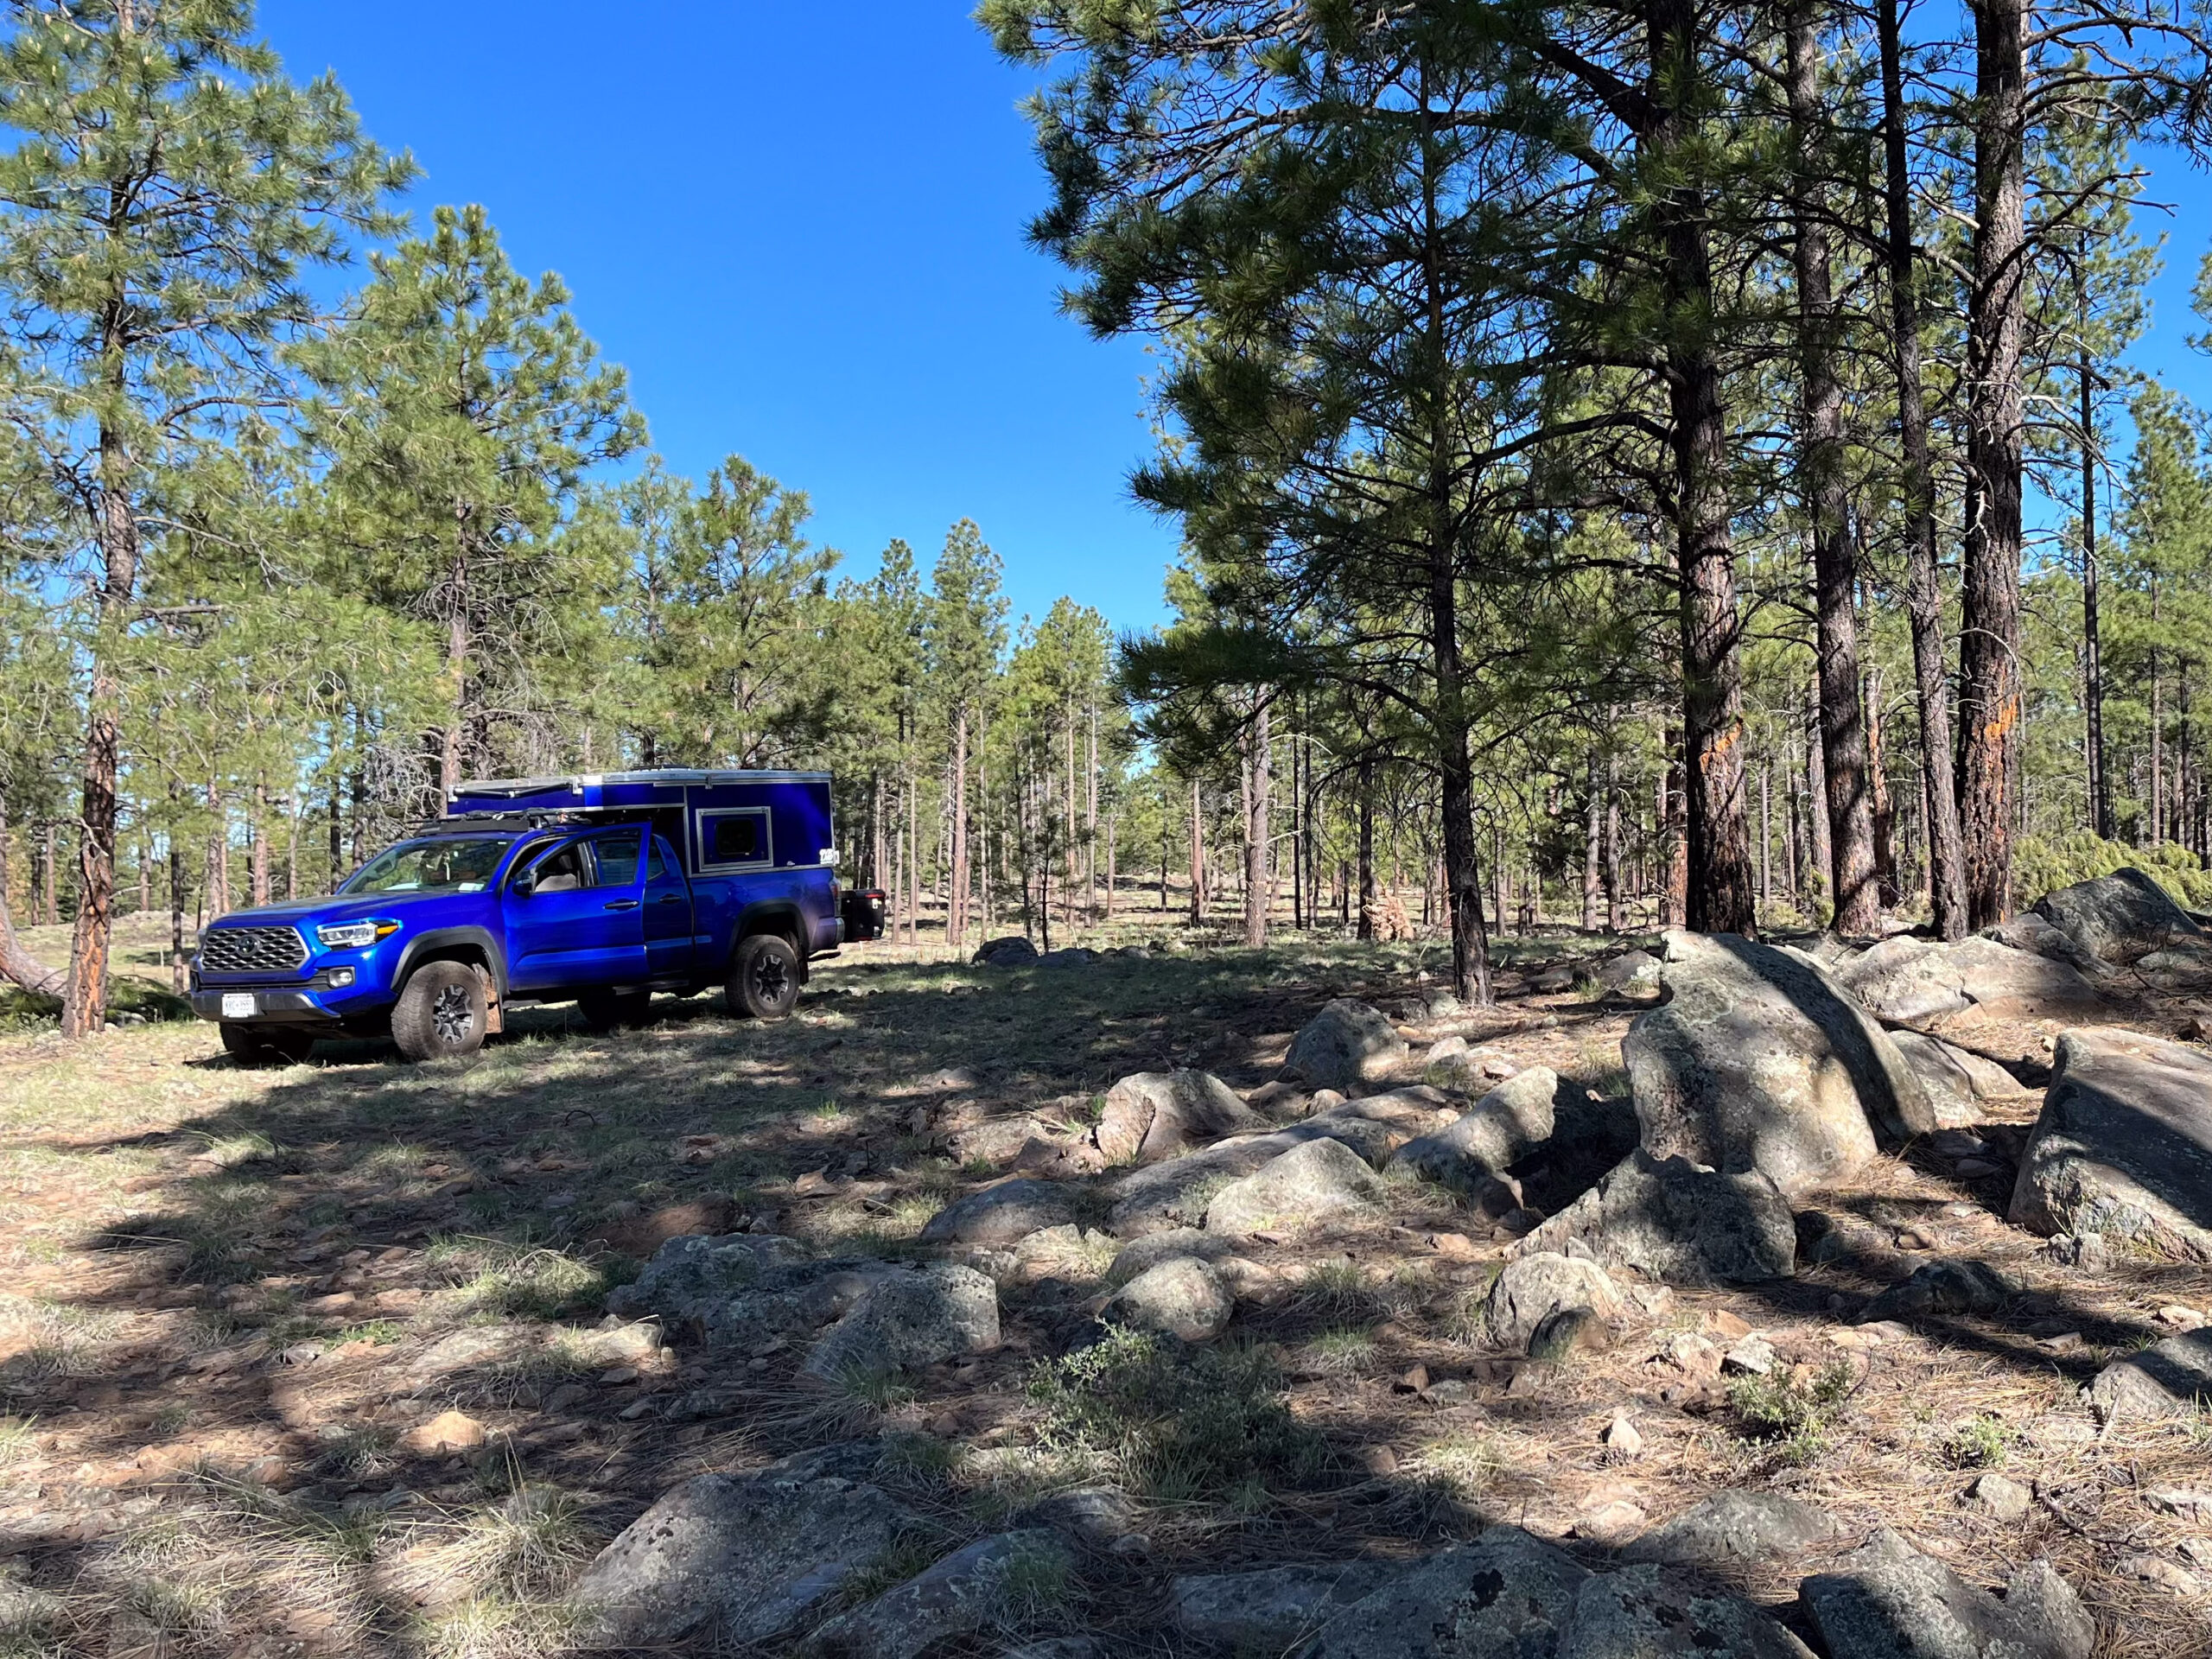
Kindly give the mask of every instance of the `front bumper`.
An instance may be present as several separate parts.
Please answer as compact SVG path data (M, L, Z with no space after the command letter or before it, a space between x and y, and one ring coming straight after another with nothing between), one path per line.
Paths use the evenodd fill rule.
M195 1014L203 1019L236 1023L256 1022L293 1024L338 1023L346 1016L318 1001L316 995L306 990L263 988L227 989L207 988L194 990L189 998ZM226 998L246 998L252 1003L250 1012L240 1006L236 1012L226 1012Z

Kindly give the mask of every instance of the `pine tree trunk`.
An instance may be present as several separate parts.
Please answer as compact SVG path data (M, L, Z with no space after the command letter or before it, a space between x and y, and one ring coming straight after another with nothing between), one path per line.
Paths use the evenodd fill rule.
M2002 921L2009 907L2015 784L2022 713L2020 595L2024 424L2022 366L2028 261L2024 251L2024 0L1978 0L1974 7L1977 80L1974 124L1975 212L1967 345L1967 468L1971 489L1962 555L1961 685L1961 825L1966 862L1967 926L1974 930Z
M2092 365L2085 348L2078 361L2079 410L2082 443L2081 458L2082 496L2084 702L2086 723L2087 785L2093 832L2104 840L2114 835L2104 729L2100 607L2100 565L2096 534L2095 455Z
M1271 699L1262 692L1253 723L1247 732L1244 885L1244 941L1249 948L1263 948L1267 942L1269 884L1266 865L1270 847L1271 770Z
M1588 764L1588 797L1585 817L1585 851L1580 926L1586 932L1597 931L1603 887L1602 877L1603 803L1599 759L1593 751Z
M1856 613L1856 550L1849 515L1843 393L1839 368L1840 316L1833 292L1829 244L1817 180L1821 162L1818 40L1813 9L1800 0L1788 17L1788 97L1793 139L1794 251L1798 294L1799 358L1803 386L1805 429L1800 466L1813 543L1820 728L1831 853L1834 931L1847 937L1867 937L1878 931L1879 915L1865 729L1861 710Z
M22 947L15 931L8 901L5 851L6 820L4 807L0 807L0 976L37 995L57 996L63 995L68 982L67 971L48 967Z
M1193 925L1202 925L1205 920L1205 868L1201 786L1196 779L1192 782L1189 844L1189 863L1191 890L1190 920Z
M1357 888L1358 907L1356 937L1363 941L1374 939L1376 901L1373 805L1374 778L1372 760L1363 756L1358 763L1357 849Z
M270 903L272 891L270 855L267 821L268 798L265 785L257 779L253 795L253 814L250 825L249 869L251 903L257 907Z
M169 791L172 805L171 824L168 833L168 891L170 932L170 976L172 991L182 995L188 988L188 972L186 963L186 932L184 906L188 882L182 843L177 833L175 805L178 793L173 784Z
M969 867L967 782L968 763L968 709L963 702L956 711L952 760L951 871L947 942L957 951L963 945L966 932L969 880Z
M1936 481L1930 452L1923 379L1897 0L1879 0L1877 18L1883 77L1885 219L1893 347L1897 365L1903 493L1911 524L1906 541L1907 586L1923 770L1923 814L1929 869L1929 896L1936 932L1942 940L1957 940L1968 930L1964 859L1955 785L1944 626L1939 581Z
M469 569L465 547L465 529L457 529L455 550L448 578L449 584L447 652L447 672L451 686L451 702L441 750L440 787L443 798L450 799L462 781L464 735L470 650L467 605ZM466 509L457 513L465 522Z
M1866 719L1869 794L1871 802L1875 880L1879 903L1884 909L1894 906L1902 896L1897 879L1895 842L1895 806L1886 776L1881 671L1878 666L1867 673L1863 699Z
M207 786L207 804L213 820L207 864L207 903L210 920L218 918L230 910L229 855L227 805L224 795L214 783Z
M1807 687L1807 702L1804 712L1805 778L1811 866L1815 880L1827 887L1826 895L1833 903L1833 848L1829 835L1831 820L1821 746L1821 695L1816 665L1815 677Z

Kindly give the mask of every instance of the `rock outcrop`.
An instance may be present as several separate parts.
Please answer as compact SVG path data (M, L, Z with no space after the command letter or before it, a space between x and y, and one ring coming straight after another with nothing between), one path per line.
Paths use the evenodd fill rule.
M1608 1268L1630 1270L1661 1282L1691 1287L1767 1281L1795 1274L1796 1236L1792 1206L1773 1181L1757 1171L1727 1174L1679 1158L1659 1159L1638 1148L1569 1206L1529 1233L1518 1252L1567 1254L1577 1244Z
M2114 1027L2067 1031L2057 1041L2052 1079L2019 1167L2009 1214L2013 1223L2043 1230L2125 1239L2180 1259L2212 1262L2212 1058L2199 1049Z
M1521 1157L1552 1137L1556 1126L1553 1103L1559 1080L1550 1067L1535 1066L1515 1075L1490 1091L1452 1124L1408 1141L1390 1160L1389 1170L1408 1172L1469 1193L1503 1173Z
M1829 1514L1812 1504L1777 1493L1732 1491L1716 1495L1642 1534L1624 1552L1629 1560L1707 1568L1740 1567L1797 1554L1834 1540L1840 1529Z
M1942 1020L1967 1023L1969 1014L1999 1018L2096 1018L2109 1007L2096 989L2069 962L2014 948L1983 936L1946 944L1897 934L1838 965L1833 976L1853 998L1882 1020L1916 1025Z
M1107 1092L1092 1138L1106 1165L1149 1164L1176 1156L1233 1135L1265 1131L1269 1126L1217 1077L1200 1071L1178 1070L1173 1071L1139 1073L1121 1079Z
M805 1644L809 1653L828 1659L916 1659L954 1639L1015 1622L1021 1614L1020 1582L1027 1579L1065 1576L1073 1567L1066 1543L1052 1530L1033 1529L988 1536L953 1553L906 1581L831 1619L817 1630Z
M1385 1016L1371 1007L1346 998L1329 1001L1317 1016L1296 1034L1287 1056L1286 1069L1296 1072L1310 1089L1334 1089L1349 1095L1406 1065L1409 1056L1408 1046Z
M2016 1100L2029 1091L2001 1066L1967 1048L1917 1031L1901 1029L1890 1033L1891 1038L1920 1082L1929 1100L1938 1128L1963 1128L1982 1120L1987 1103Z
M1186 1635L1240 1652L1287 1653L1329 1619L1375 1592L1404 1567L1395 1563L1355 1560L1274 1567L1249 1572L1187 1575L1177 1578L1171 1586L1174 1623Z
M2212 939L2152 878L2139 869L2130 868L2048 893L2031 909L2097 962L2113 967L2132 966L2153 953L2180 949L2212 947Z
M1917 1078L1881 1027L1809 960L1731 935L1675 933L1668 935L1669 959L1662 973L1672 1000L1634 1021L1622 1044L1646 1151L1731 1171L1758 1170L1786 1193L1796 1194L1848 1172L1875 1155L1878 1129L1895 1138L1934 1130L1935 1116Z
M1834 1659L2089 1659L2095 1640L2095 1624L2071 1589L2046 1560L2031 1561L2015 1573L2002 1600L1961 1580L1946 1566L1915 1549L1885 1528L1828 1572L1807 1580L1801 1593L1814 1624Z

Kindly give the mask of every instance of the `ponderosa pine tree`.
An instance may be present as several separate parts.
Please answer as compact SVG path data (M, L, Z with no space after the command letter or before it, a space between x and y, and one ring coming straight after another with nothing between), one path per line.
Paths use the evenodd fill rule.
M990 687L1005 647L1007 601L999 590L1002 567L970 519L953 525L934 565L924 636L930 691L948 728L950 868L947 922L948 943L957 950L963 944L974 898L970 776Z
M22 0L0 53L0 120L15 136L0 159L0 286L19 369L10 387L9 414L49 465L65 521L50 550L86 594L84 729L78 842L77 912L62 1027L72 1036L99 1030L105 1020L115 875L124 691L117 664L126 634L140 624L140 563L149 479L213 440L239 410L284 397L272 360L283 341L315 320L301 272L344 257L346 232L387 232L382 200L413 171L367 141L334 80L292 85L270 52L248 37L251 9L242 0Z

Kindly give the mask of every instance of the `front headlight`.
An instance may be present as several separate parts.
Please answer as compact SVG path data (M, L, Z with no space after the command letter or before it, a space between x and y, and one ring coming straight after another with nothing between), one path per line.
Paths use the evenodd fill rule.
M398 923L385 921L364 921L349 924L321 925L316 928L318 940L326 949L350 949L367 946L398 930Z

